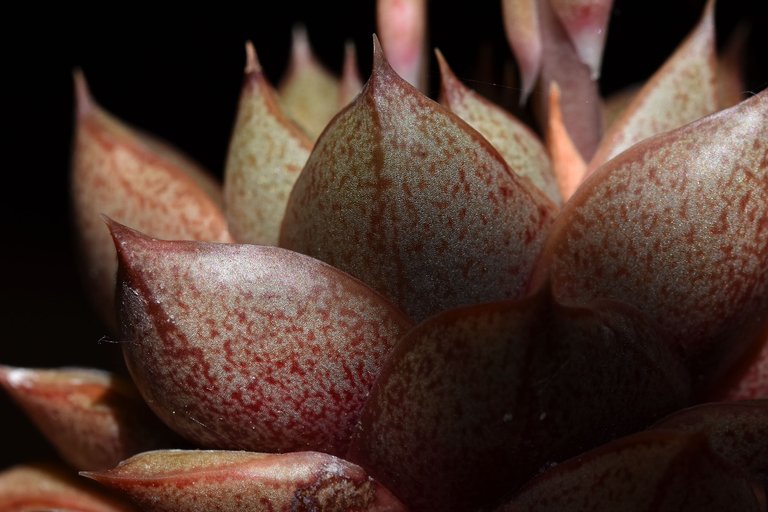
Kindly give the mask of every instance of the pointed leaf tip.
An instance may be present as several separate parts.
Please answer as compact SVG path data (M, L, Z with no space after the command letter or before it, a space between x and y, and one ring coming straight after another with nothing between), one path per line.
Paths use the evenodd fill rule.
M253 43L250 40L245 43L246 55L246 60L245 73L250 74L261 73L262 69Z
M91 95L85 75L82 69L78 67L73 70L73 77L74 91L76 106L76 116L81 119L89 114L95 107L93 99Z
M122 332L124 356L133 379L147 402L170 427L200 446L271 451L314 449L336 454L343 453L368 391L391 347L412 324L396 307L355 278L307 256L271 246L153 240L119 227L115 232L122 245L117 293Z
M269 510L273 511L312 510L375 512L404 512L404 507L390 492L373 479L361 468L342 459L318 452L300 452L277 454L206 450L164 450L140 454L107 471L80 473L85 477L93 479L105 486L124 493L145 510L172 510L182 512L217 510L223 512L233 512L247 510Z

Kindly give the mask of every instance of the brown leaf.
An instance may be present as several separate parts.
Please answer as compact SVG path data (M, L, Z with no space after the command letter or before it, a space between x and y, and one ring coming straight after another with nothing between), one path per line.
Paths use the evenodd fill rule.
M651 136L668 131L715 112L718 108L714 38L714 0L710 0L699 23L673 54L634 97L619 119L613 123L600 142L598 149L589 164L589 174L602 164L638 142Z
M31 369L0 366L0 384L25 411L40 430L55 447L65 461L77 469L101 469L110 467L138 452L170 445L174 438L150 411L132 384L106 372L97 370L68 368L58 369Z
M291 194L281 232L280 246L316 257L359 278L403 308L413 319L422 319L431 314L458 305L519 296L556 208L539 192L524 185L487 141L466 123L407 84L388 65L376 43L374 53L374 71L362 94L331 123L317 144Z
M558 204L562 202L550 162L545 149L537 136L524 124L504 110L463 85L451 70L441 52L436 50L441 76L440 103L464 120L486 138L501 155L512 171L538 188L553 202Z
M570 308L552 304L544 297L538 296L519 302L510 301L455 310L432 317L409 332L393 352L371 393L347 458L361 465L416 510L441 511L486 509L508 495L545 466L647 425L652 420L687 403L688 375L655 328L633 309L617 304L601 303L585 308Z
M361 512L400 512L406 510L401 503L357 466L332 456L313 452L270 454L244 452L167 450L144 453L130 458L110 471L82 473L106 486L123 492L147 512L208 512L214 510L224 512L296 511Z
M0 472L0 510L11 512L31 512L45 510L53 510L65 512L139 512L135 508L109 495L102 490L60 468L46 465L24 465L13 467Z
M114 301L116 262L113 243L101 215L107 215L121 222L160 237L217 241L231 241L220 205L220 187L202 170L187 158L163 143L137 132L116 120L96 105L90 96L83 75L76 72L77 117L72 166L72 198L77 237L82 256L83 275L92 300L107 325L114 328L116 323Z
M251 42L246 44L247 56L246 73L236 121L229 148L225 173L226 214L232 234L239 242L266 245L277 245L280 227L290 192L311 151L312 143L305 133L286 116L281 107L276 93L265 78Z
M200 445L228 449L246 449L263 451L318 450L330 453L343 453L370 388L393 344L411 325L404 315L377 293L355 279L317 260L276 247L153 240L122 226L111 223L120 262L119 293L125 358L134 381L151 408L173 429Z

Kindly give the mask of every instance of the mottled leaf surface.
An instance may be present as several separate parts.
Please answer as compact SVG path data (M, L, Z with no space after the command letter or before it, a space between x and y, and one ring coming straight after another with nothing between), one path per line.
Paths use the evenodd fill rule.
M106 486L123 492L147 512L240 512L283 511L287 512L312 511L345 512L349 511L372 512L398 512L406 510L389 492L371 478L359 467L332 456L314 452L276 454L224 451L196 451L166 450L140 454L107 471L83 473Z
M373 74L357 100L334 119L316 145L290 196L279 245L312 256L353 275L388 297L416 320L455 306L519 296L557 208L540 193L521 182L487 141L461 119L422 95L393 72L376 45Z
M274 247L157 241L118 225L111 225L120 260L119 295L125 358L134 381L152 409L173 429L202 446L265 451L318 450L331 453L343 452L369 390L394 342L410 327L410 322L391 304L357 280L312 258Z

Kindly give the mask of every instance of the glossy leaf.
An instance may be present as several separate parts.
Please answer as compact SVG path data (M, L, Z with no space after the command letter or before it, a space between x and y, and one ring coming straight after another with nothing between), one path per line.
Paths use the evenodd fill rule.
M517 498L498 512L555 511L592 512L613 511L634 512L699 512L703 510L723 512L757 512L759 508L749 479L735 467L727 463L712 451L704 437L681 433L656 431L642 433L618 440L555 467L529 483Z
M230 241L225 218L220 205L220 187L202 170L187 158L168 146L128 127L106 113L91 99L83 76L78 73L74 77L78 102L72 166L71 190L76 231L82 256L83 275L93 303L101 314L103 321L112 328L116 326L114 300L116 262L113 245L102 217L106 215L156 236L171 238L219 241Z
M398 345L372 391L347 458L362 465L415 510L479 510L497 503L545 466L642 427L655 418L686 403L688 390L687 374L675 355L669 351L654 326L633 310L618 304L599 303L587 308L569 308L552 304L538 296L519 302L510 301L455 310L430 318L409 332Z
M701 356L710 359L709 364L730 364L745 352L754 340L739 337L743 331L754 330L751 324L762 322L768 306L768 113L768 94L767 90L740 105L643 142L610 161L582 185L562 211L545 248L533 283L542 283L551 278L555 297L570 303L586 303L599 297L630 302L661 324L693 359Z
M459 116L485 137L500 154L513 172L527 180L539 189L554 203L559 204L561 200L556 181L545 149L537 137L528 127L504 110L463 85L450 68L441 52L436 51L441 74L440 103Z
M718 106L714 38L714 0L710 0L699 23L673 54L634 97L632 101L620 117L605 134L589 166L591 172L604 163L636 143L653 135L668 131L715 112Z
M407 84L390 67L375 44L373 73L365 88L352 105L335 118L316 145L290 197L279 245L318 258L359 278L403 308L413 319L422 319L438 311L465 304L519 296L556 208L539 192L524 185L487 141L466 123Z
M197 444L210 447L266 451L317 450L342 454L370 387L395 341L411 326L408 320L381 296L345 274L311 258L274 247L156 241L113 222L112 229L120 261L119 293L125 358L133 378L148 404L169 426Z
M149 452L135 456L109 471L83 473L106 486L123 492L147 512L171 511L176 512L285 511L312 510L323 511L398 512L406 510L388 491L369 477L361 468L330 455L311 452L271 454L225 451L190 451L173 450Z
M311 140L315 140L337 111L337 101L339 85L338 80L317 60L312 51L306 30L303 26L296 26L293 31L293 39L291 55L288 70L278 86L279 95L283 106L288 114L303 128Z
M267 245L277 245L280 227L289 194L311 151L312 143L305 133L285 115L275 92L264 76L253 46L248 42L245 78L234 130L230 143L225 174L226 213L232 235L240 242Z
M0 384L25 411L33 422L56 448L66 462L78 469L99 469L111 467L129 456L142 451L167 446L175 439L150 411L133 386L114 375L99 370L69 368L41 370L0 366Z

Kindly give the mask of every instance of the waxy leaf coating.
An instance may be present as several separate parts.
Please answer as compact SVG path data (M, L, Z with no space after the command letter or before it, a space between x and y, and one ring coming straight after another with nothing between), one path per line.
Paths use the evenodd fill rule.
M519 296L552 219L556 207L539 192L525 185L481 135L447 110L422 95L393 72L375 44L373 74L358 98L332 121L316 145L291 194L282 227L280 246L318 258L364 281L399 305L415 320L455 306Z
M173 429L201 446L264 451L318 450L330 453L343 452L368 392L394 342L410 327L410 322L386 300L355 279L314 259L274 247L158 241L113 223L111 227L119 257L120 268L118 289L124 353L131 375L151 408Z
M170 445L174 438L150 411L132 384L106 372L97 370L73 368L41 370L0 366L0 384L17 403L25 410L33 422L55 447L65 461L77 469L101 469L111 467L135 453Z
M714 0L710 0L698 25L674 53L633 98L631 103L605 134L589 166L591 172L607 161L638 142L651 136L668 131L715 112L718 106L716 72L714 18Z
M765 322L768 305L768 91L764 91L739 105L641 143L609 162L587 180L564 207L548 240L534 283L542 283L549 275L555 297L569 303L586 303L597 298L610 298L633 304L661 324L694 359L716 347L727 348L728 356L716 355L727 366L749 349L750 339L740 340L739 332L757 329L749 324Z
M246 47L248 56L245 78L236 122L230 143L225 174L224 190L226 203L226 213L232 235L239 242L266 245L277 245L280 227L289 194L311 151L312 143L305 133L287 117L283 111L276 93L264 76L253 47L249 42Z
M618 304L601 303L589 308L567 308L549 303L544 297L536 296L521 302L510 301L450 311L431 318L410 331L395 349L371 393L347 458L364 467L415 510L468 510L495 505L548 463L556 462L647 425L652 420L687 403L688 383L686 371L650 323L634 310ZM611 390L605 395L594 390Z
M139 454L108 471L83 473L104 485L123 492L147 512L260 512L265 511L400 512L406 509L389 492L371 478L359 467L332 456L314 452L277 454L225 451L198 451L166 450Z
M441 74L440 103L459 116L485 137L502 156L510 169L519 176L528 180L556 204L561 203L561 198L547 153L539 139L529 128L500 107L492 103L462 84L450 68L442 53L436 51Z
M153 235L165 238L218 241L231 241L221 206L221 187L193 162L165 144L124 125L104 111L91 99L82 74L75 74L77 112L72 164L71 192L75 225L83 261L83 273L87 289L104 322L112 329L116 325L114 300L116 263L113 243L102 219L103 214Z

